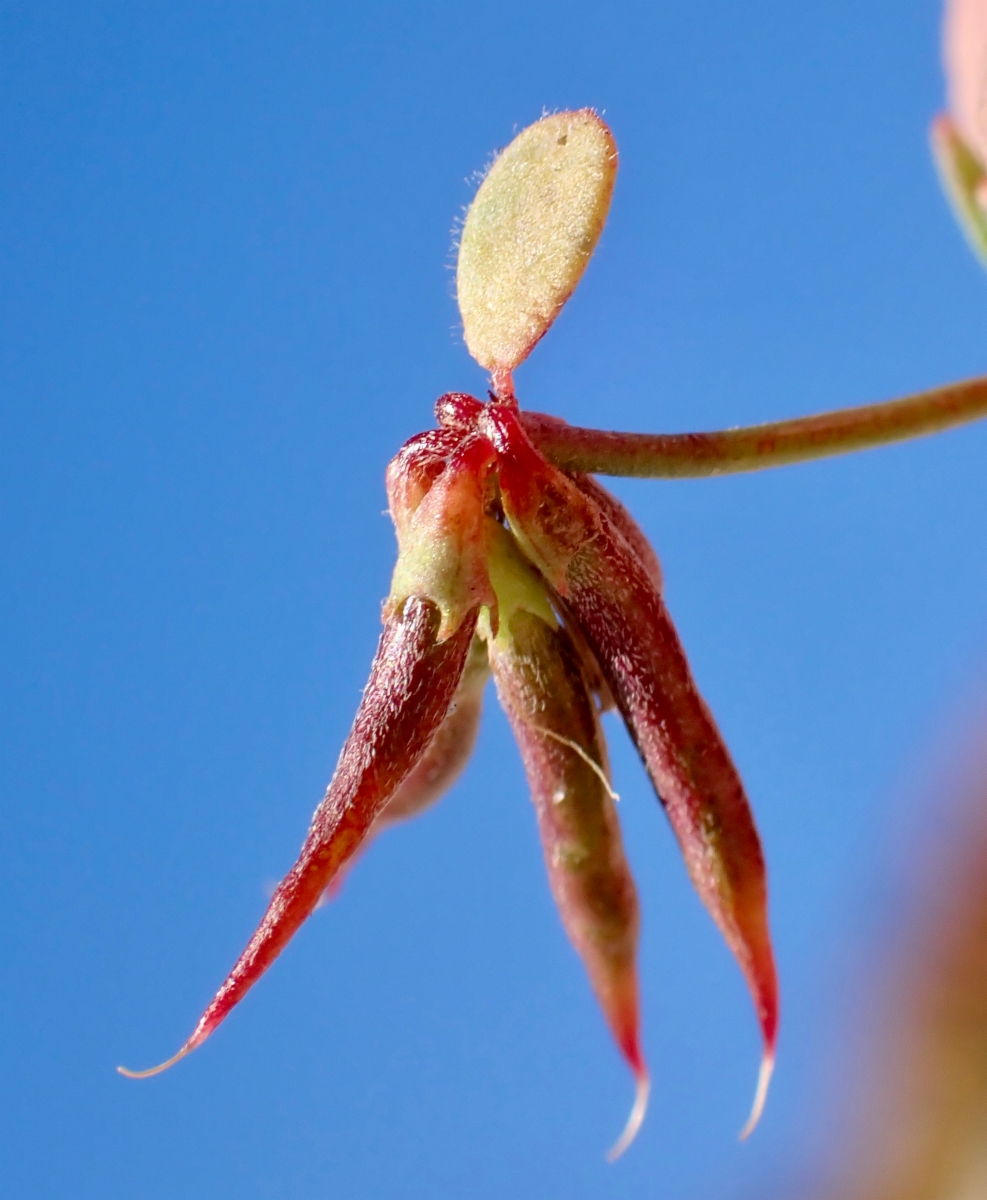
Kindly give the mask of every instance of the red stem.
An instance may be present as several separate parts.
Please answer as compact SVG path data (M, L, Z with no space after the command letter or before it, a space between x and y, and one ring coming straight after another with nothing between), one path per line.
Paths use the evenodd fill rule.
M652 478L688 478L753 471L869 448L942 431L987 416L987 377L979 377L893 401L749 427L704 433L658 434L611 432L571 426L557 418L534 412L521 412L523 427L545 457L566 471Z

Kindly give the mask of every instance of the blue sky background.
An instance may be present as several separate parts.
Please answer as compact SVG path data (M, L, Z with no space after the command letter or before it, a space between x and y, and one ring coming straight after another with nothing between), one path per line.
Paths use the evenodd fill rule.
M547 109L596 105L612 125L623 157L609 226L577 296L516 378L522 403L581 423L638 429L716 428L880 399L987 371L987 281L952 223L930 165L925 128L942 99L936 3L867 0L616 3L193 3L6 3L0 6L0 463L2 730L0 1170L10 1197L126 1200L705 1197L754 1197L827 1140L843 1037L915 829L930 825L930 761L944 729L987 679L987 426L837 461L721 481L616 484L659 548L671 606L699 677L748 784L768 854L784 1013L779 1072L761 1129L739 1146L760 1048L741 977L690 890L665 821L622 731L611 729L622 820L642 896L645 1041L656 1088L640 1140L614 1168L602 1161L628 1110L632 1089L551 906L520 765L492 696L473 765L438 810L381 839L212 1041L171 1073L140 1085L112 1070L158 1062L179 1046L262 914L269 886L289 868L348 728L374 649L394 551L382 483L386 462L449 388L482 392L486 382L461 345L451 287L450 230L490 152Z

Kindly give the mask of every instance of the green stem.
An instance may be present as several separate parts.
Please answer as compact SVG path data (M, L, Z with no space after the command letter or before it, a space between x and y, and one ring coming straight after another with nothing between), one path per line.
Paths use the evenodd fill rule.
M894 401L743 428L706 433L654 434L609 432L570 426L557 418L530 412L520 413L526 431L545 456L567 471L649 478L692 478L759 470L868 448L938 432L987 416L987 377L979 377Z

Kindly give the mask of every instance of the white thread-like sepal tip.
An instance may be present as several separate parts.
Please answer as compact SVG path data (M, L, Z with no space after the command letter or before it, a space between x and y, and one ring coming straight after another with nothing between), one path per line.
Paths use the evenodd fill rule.
M606 1156L608 1162L613 1163L624 1153L634 1140L641 1127L647 1111L650 1089L650 1079L646 1073L638 1077L634 1104L624 1129L617 1141L608 1152Z
M194 1047L186 1043L173 1057L154 1067L139 1071L135 1071L122 1066L116 1068L118 1073L130 1079L143 1079L150 1078L164 1072L190 1053Z
M775 1064L775 1056L773 1051L764 1053L760 1067L754 1099L748 1119L739 1135L739 1140L744 1141L751 1135L759 1122L764 1109Z

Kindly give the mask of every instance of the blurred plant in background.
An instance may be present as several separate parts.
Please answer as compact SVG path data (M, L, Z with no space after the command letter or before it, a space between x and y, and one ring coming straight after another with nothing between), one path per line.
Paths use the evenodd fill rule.
M987 720L982 716L963 740L966 747L937 755L936 785L925 787L928 831L899 882L894 910L895 931L890 946L876 948L870 966L868 1015L851 1030L857 1055L850 1060L844 1094L849 1094L822 1172L827 1182L816 1187L794 1186L783 1192L825 1200L980 1200L987 1195ZM931 140L944 188L972 248L987 266L987 0L946 0L943 27L943 58L950 110L932 121Z
M796 1184L775 1193L824 1200L980 1200L987 1195L987 720L982 717L963 740L966 748L939 752L929 774L936 782L923 788L925 819L898 878L879 937L872 939L864 995L853 997L857 1018L849 1021L845 1078L840 1085L840 1108L819 1174L826 1182L808 1186Z
M967 236L976 252L987 262L987 139L987 7L982 0L947 0L943 31L943 61L947 82L949 112L936 118L931 129L932 144L945 187Z

